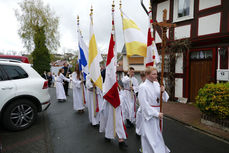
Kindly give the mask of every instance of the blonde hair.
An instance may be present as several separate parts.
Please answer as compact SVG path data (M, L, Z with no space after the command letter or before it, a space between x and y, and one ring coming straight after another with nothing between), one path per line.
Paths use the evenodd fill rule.
M149 75L152 71L156 70L157 72L157 69L156 68L152 66L147 66L149 67L146 67L145 71L145 75Z

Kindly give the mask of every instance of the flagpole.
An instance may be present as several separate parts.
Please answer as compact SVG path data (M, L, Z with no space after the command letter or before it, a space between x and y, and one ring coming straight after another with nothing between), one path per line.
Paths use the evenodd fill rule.
M114 20L114 6L115 8L114 0L113 0L112 9L112 31L114 34L111 36L113 36L113 40L116 42L115 36L115 31ZM114 139L116 136L116 110L114 106L113 109L113 122L114 132L113 130L114 134ZM114 57L115 59L117 55L115 54L117 53L113 54L116 56ZM116 46L116 45L115 43L114 49Z
M83 105L87 104L86 103L85 98L84 87L84 86L81 82L82 93L83 101ZM80 37L81 39L81 32L79 27L80 23L79 24L80 19L79 21L79 15L77 15L77 19L78 33L79 37L78 38ZM83 81L82 69L80 73L82 79ZM79 42L81 41L79 40L78 40ZM80 59L80 57L77 58ZM79 45L80 45L80 44L79 43ZM80 55L80 54L79 53L79 55ZM80 65L79 64L79 66L80 66Z
M93 98L94 112L94 117L96 117L96 88L95 90L96 86L95 86L93 81L91 78L91 80L93 84ZM91 10L90 14L91 24L93 24L93 17L92 19L93 12L93 8L91 4L91 7L90 12Z

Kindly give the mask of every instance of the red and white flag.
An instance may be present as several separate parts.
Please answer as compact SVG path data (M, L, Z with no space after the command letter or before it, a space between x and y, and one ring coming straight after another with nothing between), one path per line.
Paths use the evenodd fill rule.
M116 108L120 105L120 101L118 89L118 85L116 77L116 55L115 46L114 29L114 19L112 22L112 30L109 47L107 59L106 68L106 74L104 85L104 94L103 98L107 100L114 108Z
M157 65L160 61L160 59L157 49L154 39L152 35L153 30L152 28L152 24L153 20L152 19L152 14L150 10L149 15L150 22L149 25L148 32L147 47L146 65L146 67L148 66L152 66L156 67L156 63Z

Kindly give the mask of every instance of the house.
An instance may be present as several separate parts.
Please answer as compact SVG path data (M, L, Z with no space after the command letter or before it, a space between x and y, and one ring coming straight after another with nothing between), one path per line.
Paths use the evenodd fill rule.
M203 87L207 83L212 82L216 83L218 78L218 80L229 81L229 9L229 0L151 0L153 13L153 21L162 22L163 10L167 8L167 22L176 24L176 28L170 28L167 32L168 43L179 39L189 38L192 46L177 59L175 69L175 97L188 98L189 101L194 101L199 89ZM158 47L161 43L160 30L156 30L154 33L155 41Z
M122 53L123 58L122 63L122 75L120 75L119 70L118 72L118 68L117 71L119 75L118 76L122 76L126 75L123 73L127 73L129 68L129 67L133 67L135 70L135 75L136 79L140 82L139 83L141 82L140 73L141 72L145 70L145 64L144 66L145 60L143 56L134 55L130 57L127 57L126 53L126 49L125 44L124 46L121 53Z

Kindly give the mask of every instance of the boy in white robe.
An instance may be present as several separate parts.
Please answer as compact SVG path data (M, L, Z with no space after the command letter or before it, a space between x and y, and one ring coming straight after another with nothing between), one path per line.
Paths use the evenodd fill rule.
M141 140L142 148L143 153L169 153L170 151L165 144L163 138L160 127L160 121L163 117L163 113L160 112L160 105L159 101L160 97L160 92L163 92L162 97L164 101L167 101L169 97L163 86L160 87L160 86L157 80L157 70L150 66L148 67L147 67L145 72L146 74L146 80L141 86L139 90L139 94L138 96L143 117L142 124Z
M64 73L64 69L61 68L58 73L58 75L56 79L56 97L58 100L59 101L66 101L66 97L64 88L63 84L63 80L64 81L70 82L70 79L66 78L63 74Z
M123 111L123 116L124 118L127 122L127 127L132 127L134 125L136 118L136 94L138 91L138 82L136 78L134 76L134 68L132 67L130 67L127 75L122 78L122 81L124 89L124 93L123 98L126 99L122 102L125 102L122 104L124 112Z

